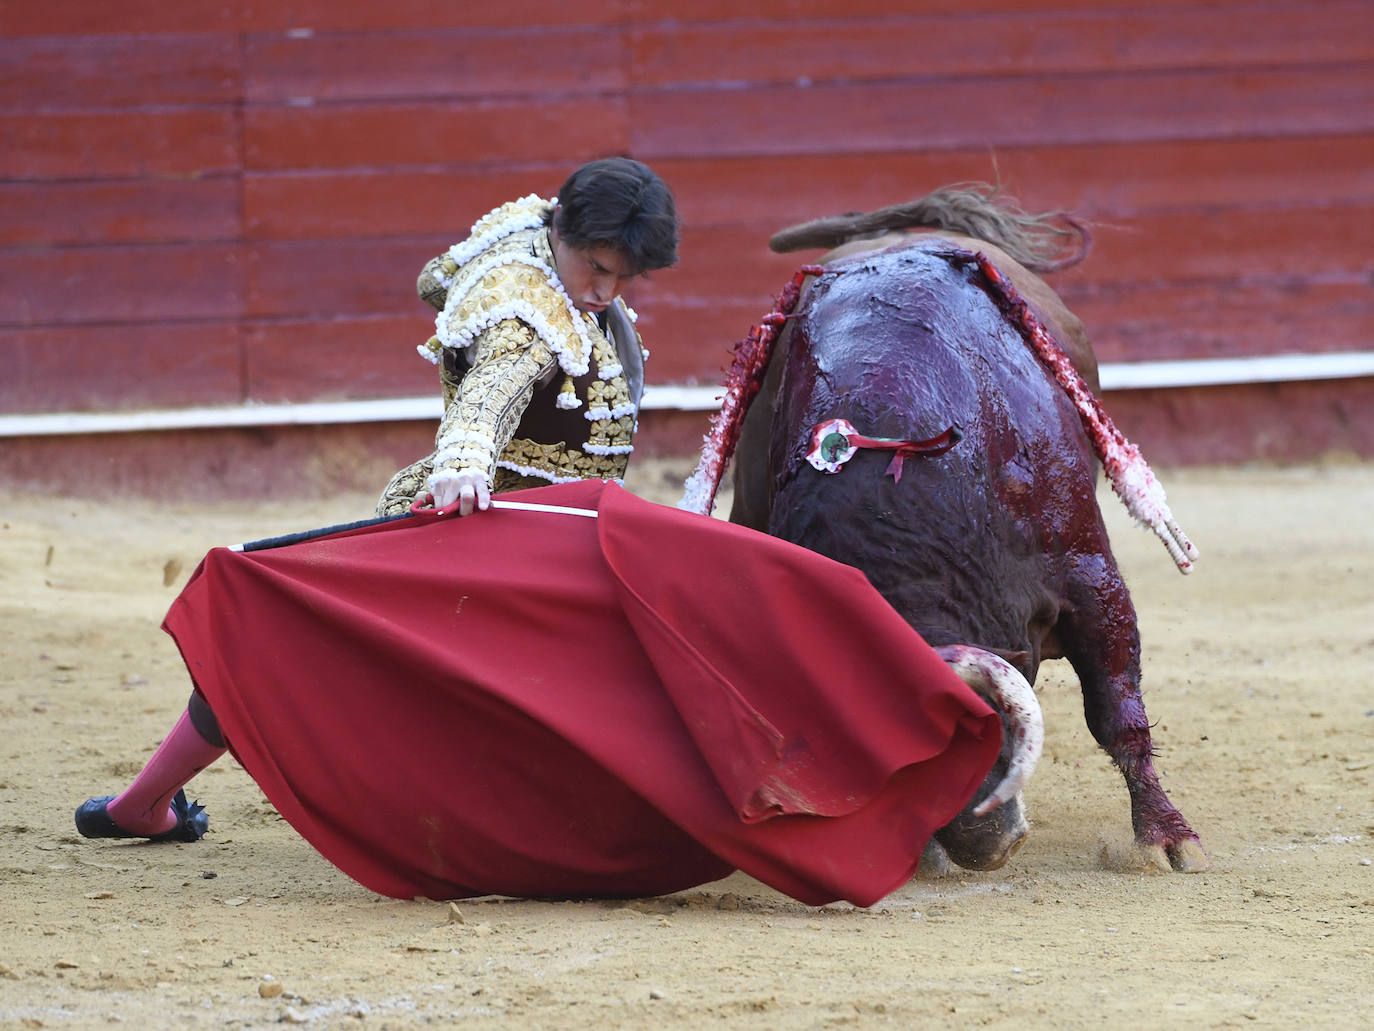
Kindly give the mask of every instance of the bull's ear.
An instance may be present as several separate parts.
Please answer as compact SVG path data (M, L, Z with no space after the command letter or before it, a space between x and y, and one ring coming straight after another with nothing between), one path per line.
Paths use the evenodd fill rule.
M1018 668L1023 668L1030 660L1030 653L1023 650L1017 651L1013 651L994 648L983 648L997 655L1012 665Z
M979 643L971 646L981 651L987 652L997 656L1018 669L1030 661L1030 652L1022 650L1010 650Z

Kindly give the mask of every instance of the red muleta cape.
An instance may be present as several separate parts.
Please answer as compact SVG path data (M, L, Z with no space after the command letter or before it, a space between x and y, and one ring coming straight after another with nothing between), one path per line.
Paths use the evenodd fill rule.
M388 896L445 899L491 894L531 897L658 895L721 878L737 868L803 902L817 905L841 899L868 906L908 880L931 833L954 816L980 784L1000 749L1001 723L853 568L745 528L641 500L614 485L589 480L502 495L504 499L599 510L599 518L497 509L465 519L426 514L264 551L211 550L168 613L164 624L213 709L234 755L286 820L332 863L368 888Z

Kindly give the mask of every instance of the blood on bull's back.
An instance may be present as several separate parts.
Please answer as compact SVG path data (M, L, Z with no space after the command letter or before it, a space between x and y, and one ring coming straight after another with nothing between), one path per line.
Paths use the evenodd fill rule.
M881 592L931 643L972 642L1005 653L1025 652L1026 661L1016 663L1032 681L1044 637L1063 599L1063 558L1070 540L1105 547L1105 535L1094 498L1095 460L1073 406L968 269L945 258L953 244L925 236L898 248L837 262L813 283L795 313L780 371L771 436L772 503L768 531L863 569ZM948 453L903 460L899 478L888 473L891 455L862 449L835 475L818 474L804 461L814 425L839 415L868 437L925 440L957 425L963 437Z

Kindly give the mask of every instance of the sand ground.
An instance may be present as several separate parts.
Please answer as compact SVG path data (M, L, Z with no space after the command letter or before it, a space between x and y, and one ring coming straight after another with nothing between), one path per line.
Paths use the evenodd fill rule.
M1213 868L1196 876L1125 870L1109 859L1130 836L1125 786L1086 732L1075 678L1064 663L1047 664L1037 685L1047 717L1047 753L1028 795L1034 824L1031 840L1003 871L912 882L870 910L800 905L740 875L681 894L642 902L396 901L373 896L325 863L279 818L240 768L224 759L192 784L213 815L211 836L191 846L87 841L74 835L71 810L87 796L122 789L181 711L190 687L171 640L158 629L167 606L208 547L366 516L373 499L351 495L315 502L203 506L0 496L0 1028L220 1027L702 1028L951 1027L1368 1028L1374 980L1374 465L1335 461L1295 468L1195 469L1161 472L1177 517L1204 553L1194 575L1182 578L1153 537L1134 528L1109 493L1101 500L1140 615L1145 657L1144 686L1166 789L1204 839ZM655 462L638 469L629 486L657 500L674 501L690 464Z

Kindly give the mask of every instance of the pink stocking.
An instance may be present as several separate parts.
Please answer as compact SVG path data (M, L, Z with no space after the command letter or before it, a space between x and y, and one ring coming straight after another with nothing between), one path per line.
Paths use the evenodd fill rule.
M170 830L176 824L176 817L171 808L171 800L178 790L226 751L225 746L208 743L195 728L188 713L184 712L173 729L129 787L120 795L108 803L107 812L119 827L135 834L153 836Z

